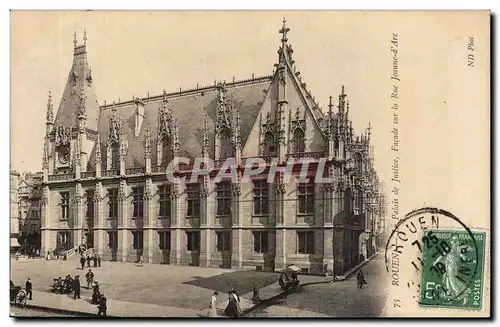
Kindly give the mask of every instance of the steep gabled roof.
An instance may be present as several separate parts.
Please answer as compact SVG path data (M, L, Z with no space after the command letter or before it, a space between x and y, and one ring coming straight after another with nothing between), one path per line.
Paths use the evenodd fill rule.
M56 127L61 125L72 126L77 126L77 119L80 112L81 100L83 95L85 99L85 113L87 117L87 128L93 130L97 130L97 119L99 115L99 106L93 84L91 71L87 61L86 36L84 36L84 44L77 46L75 34L74 47L74 54L72 66L69 73L68 78L55 119L54 123Z
M202 151L204 123L206 116L210 141L210 156L213 157L214 149L214 141L215 122L217 118L216 102L217 89L215 85L208 87L200 88L167 94L167 99L174 119L178 120L180 146L178 155L191 158L201 155ZM155 96L148 99L140 99L145 104L144 113L144 118L139 135L134 137L136 104L132 101L116 104L117 117L123 121L123 130L128 142L128 150L126 158L126 167L145 167L144 141L148 124L152 130L152 137L156 137L158 108L162 105L162 96ZM242 144L245 144L253 124L256 119L264 98L271 82L272 76L265 76L226 84L227 93L240 113L241 135ZM105 145L109 134L108 121L111 116L113 105L101 106L98 130L101 142L102 163L104 169L106 158L106 149ZM152 165L156 165L156 140L152 139ZM95 147L89 158L89 169L93 169L95 162Z

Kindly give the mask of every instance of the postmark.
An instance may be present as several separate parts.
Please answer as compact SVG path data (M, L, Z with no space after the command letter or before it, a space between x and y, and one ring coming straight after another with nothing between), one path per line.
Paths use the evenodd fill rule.
M473 284L478 273L480 260L474 260L485 252L479 252L479 246L473 233L460 219L446 210L427 207L410 212L396 225L387 242L385 257L386 269L390 276L391 287L396 288L395 294L406 294L410 292L414 301L421 306L446 306L445 302L455 304L463 300L462 294L466 292ZM437 274L434 270L443 271L443 261L448 253L452 251L452 245L435 235L443 231L453 231L454 235L463 239L470 238L470 244L467 248L468 257L473 259L466 265L470 276L455 290L451 292L448 286L446 296L442 290L432 291L432 300L421 296L424 286L420 283L428 281L436 283L438 276L430 278L431 274ZM395 306L402 306L401 299L394 298ZM430 260L434 254L438 253L433 261ZM438 259L439 255L443 257Z
M473 239L468 232L452 230L448 231L442 230L426 230L423 239L423 266L429 268L422 271L420 302L421 306L436 306L478 310L482 309L484 257L486 233L472 231ZM474 241L477 246L477 253L474 247Z

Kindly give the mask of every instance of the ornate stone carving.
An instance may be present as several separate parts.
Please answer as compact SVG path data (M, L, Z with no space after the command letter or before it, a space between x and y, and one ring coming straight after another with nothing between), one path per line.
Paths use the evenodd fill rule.
M151 128L148 122L146 129L145 142L145 157L148 159L152 158L151 157Z
M108 144L118 144L121 138L123 128L123 124L121 119L117 117L117 113L114 101L113 106L112 113L108 120L109 135L108 136Z
M125 201L127 198L128 197L127 192L127 186L125 180L122 179L120 182L120 185L118 191L118 200L121 201Z
M179 184L174 182L171 187L171 191L170 195L172 199L176 199L179 198L180 195Z
M49 123L53 123L54 119L53 104L51 94L51 93L49 90L47 105L46 122Z
M233 197L237 197L241 195L241 184L239 183L232 183L231 188L231 193Z
M210 192L208 185L206 185L202 184L201 186L200 184L200 198L205 199L209 196Z
M101 183L97 183L93 198L94 202L99 203L106 197L102 195L103 193L103 189Z
M48 139L46 136L44 144L43 153L42 169L44 170L49 168L49 156L48 143Z
M153 197L152 186L152 182L149 178L145 180L147 181L146 182L144 196L144 200L148 200L148 201L152 199Z
M47 205L49 202L49 190L48 186L43 186L42 189L41 201L43 205Z
M95 142L95 162L96 166L99 165L101 165L101 147L99 133L97 134L97 138Z
M72 132L70 126L69 126L62 125L58 126L56 130L55 141L55 145L56 147L65 146L69 145L71 141L71 136Z
M84 88L82 88L81 93L79 97L77 102L78 114L79 118L85 118L87 117L86 108L86 101L87 97L84 91Z
M327 193L334 193L335 191L335 184L333 183L325 183L323 187L324 192Z

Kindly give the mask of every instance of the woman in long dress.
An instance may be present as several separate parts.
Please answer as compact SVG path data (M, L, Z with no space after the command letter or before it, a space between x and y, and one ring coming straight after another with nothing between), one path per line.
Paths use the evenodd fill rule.
M219 292L215 291L211 299L211 301L209 307L209 311L208 316L211 317L217 317L217 310L216 305L218 293Z

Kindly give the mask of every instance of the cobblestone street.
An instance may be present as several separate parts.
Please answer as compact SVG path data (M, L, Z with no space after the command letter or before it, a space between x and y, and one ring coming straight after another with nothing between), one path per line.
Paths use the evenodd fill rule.
M257 309L249 313L246 317L358 317L378 317L382 315L387 297L387 292L384 285L379 282L385 273L383 255L379 254L362 268L367 283L362 290L357 290L356 285L356 273L351 276L347 281L323 284L310 285L304 287L302 292L298 293L293 293L271 305L267 307Z
M11 306L10 309L10 316L13 317L32 317L30 318L39 317L79 317L76 315L72 315L55 312L46 310L37 309L25 307L24 308L15 306Z

